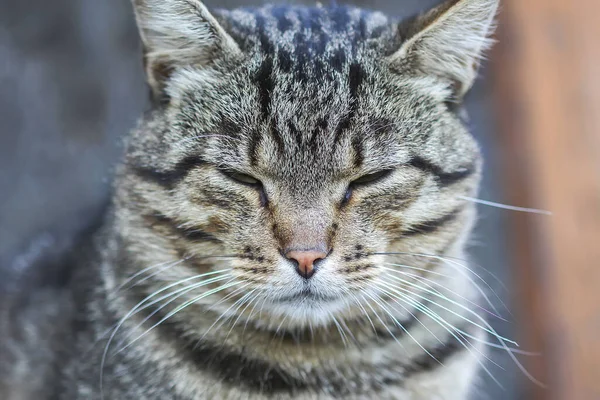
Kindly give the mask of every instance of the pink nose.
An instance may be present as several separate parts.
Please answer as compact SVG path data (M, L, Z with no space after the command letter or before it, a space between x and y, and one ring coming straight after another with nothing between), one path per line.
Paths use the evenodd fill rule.
M288 251L285 255L287 259L293 260L297 262L296 271L304 278L308 279L314 275L315 271L315 263L319 260L326 258L327 254L323 252L319 251L310 250L304 251Z

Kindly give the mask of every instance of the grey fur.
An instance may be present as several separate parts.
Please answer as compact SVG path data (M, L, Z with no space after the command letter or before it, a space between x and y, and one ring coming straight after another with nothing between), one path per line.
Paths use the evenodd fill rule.
M4 368L0 389L13 398L111 399L132 398L333 398L466 399L482 355L486 324L472 306L482 300L465 267L453 260L465 258L463 247L474 220L474 207L460 198L476 194L481 168L479 149L459 118L458 104L474 78L474 70L486 46L497 4L496 0L453 0L423 16L398 24L379 13L344 7L268 7L210 13L196 0L135 0L136 14L146 51L146 69L156 103L128 139L127 152L116 179L113 205L101 229L74 254L59 305L38 310L40 324L13 320L14 332L27 332L44 351L36 352L21 333L1 349L14 364L40 364L40 380L25 391L27 370ZM289 249L318 249L329 252L309 281L295 274L293 262L283 256ZM185 290L198 273L213 283ZM385 171L379 180L363 184L360 177ZM207 298L201 295L222 284L231 285ZM3 319L15 318L8 308Z

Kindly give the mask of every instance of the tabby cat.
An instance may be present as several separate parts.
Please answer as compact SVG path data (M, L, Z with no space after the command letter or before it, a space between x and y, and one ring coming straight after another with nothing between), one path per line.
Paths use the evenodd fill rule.
M133 0L144 49L144 61L154 105L128 138L126 155L117 172L112 207L93 239L78 246L72 261L72 272L61 295L30 307L28 323L11 325L21 338L4 347L4 375L0 382L3 398L112 399L466 399L472 396L478 370L484 367L486 345L507 346L484 319L485 295L466 266L464 247L475 218L474 204L466 200L477 193L482 161L477 145L463 124L461 102L474 81L481 56L488 46L498 0L451 0L426 13L398 23L382 14L344 6L268 6L210 13L199 0Z

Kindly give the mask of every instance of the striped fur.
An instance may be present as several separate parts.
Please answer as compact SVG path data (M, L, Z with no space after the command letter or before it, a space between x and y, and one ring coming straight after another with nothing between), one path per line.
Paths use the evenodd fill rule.
M480 294L466 267L455 259L465 259L464 245L474 221L474 208L461 197L476 195L482 162L477 145L461 121L456 107L473 81L482 50L486 49L497 0L452 0L427 14L398 23L379 13L341 6L323 7L275 6L210 12L197 0L134 0L134 4L146 51L146 69L156 103L129 138L126 157L118 172L112 213L102 234L97 237L98 264L89 263L75 294L79 300L78 329L62 361L60 398L297 399L335 398L466 399L482 357L486 323L479 313ZM329 256L319 262L311 279L302 278L283 254L289 249L323 248ZM382 171L372 182L363 183L360 177Z

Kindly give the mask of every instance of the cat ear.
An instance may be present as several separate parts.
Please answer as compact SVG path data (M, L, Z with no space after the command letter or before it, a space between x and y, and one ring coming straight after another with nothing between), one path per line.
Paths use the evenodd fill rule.
M133 0L134 8L137 22L144 48L144 61L149 83L155 95L161 96L166 82L175 68L183 66L204 66L212 63L219 59L233 57L241 53L240 48L200 1L196 0Z
M459 101L473 84L483 52L489 48L492 42L489 37L494 27L494 19L498 6L498 0L449 0L421 16L417 17L406 25L400 27L399 34L403 43L400 49L390 56L389 60L393 67L401 71L435 76L448 81L454 90L454 94Z

